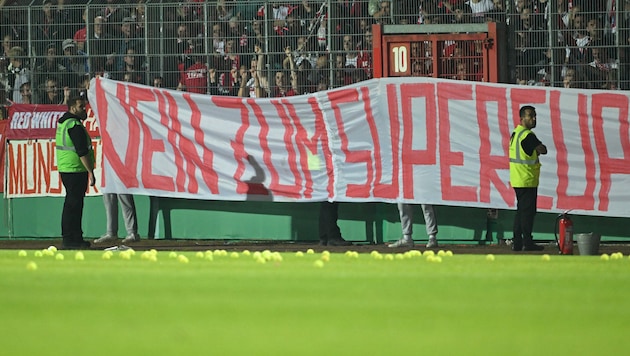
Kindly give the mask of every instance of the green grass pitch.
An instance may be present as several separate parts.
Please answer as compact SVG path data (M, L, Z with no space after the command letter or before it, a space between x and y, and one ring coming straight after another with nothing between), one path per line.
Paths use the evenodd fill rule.
M211 260L194 252L112 253L110 259L103 259L103 251L83 251L84 260L75 259L76 251L59 251L64 257L63 261L30 249L23 257L15 250L2 250L0 254L0 346L4 355L414 355L587 355L628 354L630 346L630 257L614 255L609 261L596 256L551 256L548 261L533 255L498 255L492 260L483 255L440 256L441 261L429 261L427 256L411 253L395 255L373 254L329 254L329 261L322 261L322 254L271 253L257 254L214 252ZM26 268L30 261L36 264L36 270Z

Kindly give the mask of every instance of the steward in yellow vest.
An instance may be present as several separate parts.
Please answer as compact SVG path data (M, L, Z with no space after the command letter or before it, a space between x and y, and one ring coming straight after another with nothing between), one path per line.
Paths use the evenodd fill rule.
M524 106L519 110L520 123L511 134L509 152L510 182L515 191L517 202L517 211L514 219L512 247L512 251L536 251L543 250L544 246L536 245L533 241L532 230L537 207L537 189L539 184L540 168L539 155L547 154L547 149L531 130L536 127L536 112L533 106Z
M83 240L82 221L84 198L89 184L95 186L94 167L95 159L90 136L82 123L87 117L85 100L81 97L73 97L68 102L68 111L58 121L55 140L57 165L60 176L66 192L62 214L62 249L82 249L90 247L90 242Z

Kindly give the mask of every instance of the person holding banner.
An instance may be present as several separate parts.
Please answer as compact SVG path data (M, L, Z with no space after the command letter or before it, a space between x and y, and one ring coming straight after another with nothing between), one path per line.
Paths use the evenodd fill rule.
M320 240L319 244L323 246L348 246L353 245L351 242L347 241L342 238L340 229L337 223L338 217L338 202L332 202L324 201L320 203L319 230L319 236Z
M414 242L412 238L413 218L413 205L404 203L397 203L403 235L402 238L387 246L391 248L408 247L414 247ZM436 236L438 231L436 215L433 206L429 204L421 204L424 216L426 227L426 231L429 237L426 248L437 248L438 244Z
M512 251L539 251L545 248L533 242L532 232L537 206L537 195L541 165L538 156L547 154L547 149L530 129L536 128L536 112L533 106L526 105L520 108L519 114L520 118L520 123L511 134L509 152L510 182L516 194L517 204L516 214L514 218L512 247Z
M82 222L84 199L88 186L95 186L94 168L95 157L90 137L82 122L87 118L86 101L81 97L73 97L68 102L68 111L58 121L55 140L57 165L61 180L66 191L62 214L61 226L62 230L62 249L84 249L90 247L90 242L83 239Z
M105 207L107 224L107 232L93 242L96 244L111 243L116 243L118 239L118 201L122 207L123 216L127 233L127 237L122 240L122 244L127 244L140 241L140 237L137 232L137 218L135 204L133 195L129 194L104 193L103 198Z

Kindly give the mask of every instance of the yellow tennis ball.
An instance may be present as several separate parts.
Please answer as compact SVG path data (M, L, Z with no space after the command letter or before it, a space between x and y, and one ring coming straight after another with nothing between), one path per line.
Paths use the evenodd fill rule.
M26 265L26 269L30 271L34 271L38 269L37 264L33 261L29 261Z
M25 250L21 250L18 252L18 256L21 257L25 257L27 256L27 252Z
M59 253L55 255L55 259L58 260L64 260L64 255L60 253Z
M487 254L486 256L486 260L489 261L493 261L495 260L495 256L492 254Z
M84 254L80 251L76 252L75 256L75 260L79 261L83 261L85 257L84 258Z

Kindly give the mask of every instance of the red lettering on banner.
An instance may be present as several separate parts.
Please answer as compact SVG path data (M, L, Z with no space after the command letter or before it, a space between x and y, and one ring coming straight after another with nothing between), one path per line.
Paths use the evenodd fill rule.
M563 121L560 116L561 109L559 103L560 91L552 91L550 99L550 110L552 113L552 127L554 142L557 151L556 158L558 169L557 173L558 179L556 207L563 210L574 209L593 210L595 205L594 193L595 189L595 174L596 170L595 166L594 153L590 143L589 124L587 109L587 96L582 94L578 95L577 109L578 111L578 127L580 131L580 135L585 162L586 184L584 195L570 196L567 193L569 183L568 170L569 172L568 153L565 142L562 125Z
M275 107L285 132L283 139L287 152L287 157L288 165L293 175L294 181L295 183L291 185L285 184L280 184L280 180L278 176L274 178L273 174L269 189L276 195L282 195L287 197L296 198L300 198L300 191L302 183L302 178L298 169L295 148L293 145L293 136L294 129L290 119L282 104L284 104L289 107L294 111L291 104L287 101L280 102L282 101L275 99L277 100L271 100L271 104Z
M234 153L234 157L237 163L237 169L233 176L236 183L236 194L247 194L249 191L249 184L243 181L243 175L245 171L245 161L247 161L249 156L244 147L243 143L245 134L250 127L248 111L241 101L215 100L219 97L213 97L213 101L217 106L230 108L231 109L240 109L240 113L241 125L237 131L234 139L229 141ZM253 99L248 99L247 102L253 105Z
M56 144L54 141L50 141L51 147L48 153L49 153L49 157L51 169L50 170L52 175L52 172L58 172L58 167L57 167L55 151L56 151ZM49 193L54 194L61 194L62 188L62 184L61 179L57 179L57 183L56 187L50 186L49 191ZM99 156L94 156L97 157Z
M453 186L452 182L450 166L463 166L463 152L454 152L450 150L450 123L455 119L450 117L448 105L450 100L472 100L472 85L467 84L443 83L438 83L438 92L443 92L443 95L438 96L440 131L440 148L439 146L440 156L441 186L442 196L444 200L474 202L478 200L477 196L476 187L468 186ZM465 120L472 120L469 118L461 118Z
M529 87L527 88L512 88L510 91L510 96L512 103L512 109L513 123L514 127L520 124L520 117L519 113L521 105L531 105L535 107L537 106L534 104L547 104L547 91L544 89L534 89ZM551 209L553 206L553 198L539 194L537 201L537 206L542 209ZM539 117L538 122L544 118ZM554 118L548 118L551 120Z
M308 101L315 116L315 131L310 141L307 132L300 123L296 123L297 130L296 139L296 143L301 153L301 165L304 172L309 172L308 178L310 178L310 168L308 164L308 155L304 150L305 146L315 156L318 151L317 147L320 142L325 162L325 166L328 179L327 184L327 190L329 198L334 196L333 164L332 159L332 153L329 146L329 140L326 129L323 113L315 97L310 97ZM311 179L307 179L307 192L312 191L311 187L312 183Z
M614 174L630 174L630 136L628 110L629 101L627 96L618 94L613 92L602 94L592 94L592 113L595 138L595 144L598 152L600 168L600 176L601 186L599 194L599 203L598 210L603 211L608 211L609 200L609 196L611 185L611 176ZM620 154L624 158L611 158L605 136L603 112L604 108L619 109L619 114L617 121L619 125L619 135L621 146L621 150ZM615 120L607 120L612 122Z
M361 150L353 151L349 150L349 140L346 133L343 119L339 105L355 102L359 99L357 89L345 89L328 93L328 99L330 100L337 126L337 130L341 143L341 150L346 156L345 162L354 163L365 163L367 171L367 180L365 184L347 184L346 197L367 198L370 196L370 192L374 175L372 152L368 150Z
M183 166L183 158L181 152L178 147L177 139L181 133L181 124L178 118L178 106L175 100L171 94L165 91L160 91L156 89L156 93L162 93L166 99L166 104L164 101L162 96L157 95L159 112L167 112L169 115L161 115L161 123L168 128L167 136L167 140L171 145L175 163L176 170L175 183L176 188L173 187L173 182L168 183L161 189L166 189L172 192L175 189L179 192L185 192L185 187L186 175L182 168Z
M138 187L138 182L136 177L139 145L135 142L128 142L126 156L124 161L121 160L116 151L112 138L109 133L108 126L108 102L103 89L100 85L101 81L97 81L96 94L101 132L101 136L103 148L103 157L107 159L113 170L117 175L125 186L130 187ZM139 128L136 120L129 120L128 130L129 128L129 141L133 138L139 138ZM121 104L125 103L126 91L125 85L117 82L116 87L117 91L116 95Z
M477 120L479 128L480 144L479 154L480 168L480 183L479 198L480 202L490 203L491 184L495 187L505 202L509 205L513 204L514 200L514 194L508 182L503 181L499 176L497 171L502 171L509 170L509 140L511 131L510 122L507 116L507 112L508 114L506 88L478 85L476 87L476 102ZM493 134L500 134L501 140L501 150L503 154L496 155L492 155L491 134L489 123L489 117L486 107L488 102L497 102L499 131Z
M186 169L189 181L188 188L188 192L193 193L198 193L198 188L197 181L195 177L195 166L200 168L202 176L206 185L212 194L219 194L218 183L218 175L214 170L213 163L214 153L206 147L204 133L201 127L201 113L196 103L192 99L190 94L187 93L182 96L186 101L191 109L191 125L193 129L195 143L181 135L179 146L183 153L184 158L186 162ZM201 148L203 152L200 158L197 152L197 147Z
M437 153L437 124L436 115L437 115L434 84L400 84L401 95L403 132L401 157L402 163L403 196L407 199L414 199L414 188L413 165L435 165ZM412 100L416 98L425 98L426 108L425 114L426 128L425 132L427 147L425 150L414 150L412 145L414 140L413 134L414 130L413 125ZM395 91L395 87L392 86L392 90L388 86L388 96L392 95L391 91ZM398 105L390 101L389 106L390 109ZM398 170L394 168L394 172Z
M388 123L390 127L390 143L392 144L391 151L394 169L392 169L390 178L393 184L388 184L382 183L383 179L383 159L381 154L382 148L379 137L379 132L375 120L371 104L370 93L367 87L360 88L366 117L370 130L374 145L374 166L375 170L374 197L380 197L393 199L397 197L399 188L398 183L398 171L399 161L398 157L399 145L399 128L398 115L390 118ZM391 111L392 105L389 106Z
M21 150L22 145L18 145L15 147L12 144L8 146L9 165L8 170L8 190L9 194L17 194L23 190L23 182L25 179L26 172L22 169L17 167L22 166L22 162L25 158L23 160L22 148ZM17 152L14 152L14 148L15 148Z
M281 101L287 108L289 112L289 116L296 130L295 137L295 141L297 148L300 153L300 170L304 175L304 183L301 183L304 187L303 197L307 198L312 198L313 186L313 182L308 163L308 154L305 149L308 144L308 139L307 132L304 128L299 117L296 112L294 106L289 104L288 100L285 99ZM316 137L322 133L317 130L318 119L321 119L321 116L318 118L316 113L315 124L316 131L314 135ZM312 146L311 153L316 155L317 151L317 146ZM321 110L317 107L312 109L314 114L317 110L321 114ZM322 120L320 129L324 127L324 136L325 134L325 127ZM314 105L309 99L309 104Z

